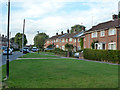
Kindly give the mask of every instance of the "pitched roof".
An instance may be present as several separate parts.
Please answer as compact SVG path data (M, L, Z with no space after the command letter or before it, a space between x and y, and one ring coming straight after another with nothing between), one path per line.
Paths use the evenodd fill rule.
M104 22L92 27L92 28L85 32L87 32L97 30L98 30L102 29L100 30L105 29L115 27L116 27L120 26L120 19L119 19L112 21L113 20L105 22Z
M77 34L81 32L82 31L78 31L75 33L68 33L58 38L71 38Z
M53 40L59 37L62 36L62 34L59 35L55 35L55 36L50 37L49 39L46 40ZM63 35L64 35L64 34Z

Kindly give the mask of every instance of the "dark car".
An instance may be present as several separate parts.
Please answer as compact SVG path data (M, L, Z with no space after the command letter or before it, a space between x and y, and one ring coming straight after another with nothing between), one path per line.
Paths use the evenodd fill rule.
M28 48L23 48L23 53L26 54L30 52Z

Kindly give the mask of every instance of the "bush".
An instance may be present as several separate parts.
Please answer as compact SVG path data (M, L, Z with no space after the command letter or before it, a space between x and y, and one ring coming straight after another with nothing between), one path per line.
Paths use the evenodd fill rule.
M120 57L120 50L102 50L88 49L84 49L83 55L85 59L95 60L98 61L104 61L108 62L119 63Z

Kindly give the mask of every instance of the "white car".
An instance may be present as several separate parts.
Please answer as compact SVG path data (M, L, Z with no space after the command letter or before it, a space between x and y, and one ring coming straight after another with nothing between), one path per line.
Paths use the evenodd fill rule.
M78 52L73 55L78 58L79 58L79 53Z
M7 55L7 50L6 48L3 52L3 55ZM12 55L12 51L9 47L9 53L8 51L9 55Z

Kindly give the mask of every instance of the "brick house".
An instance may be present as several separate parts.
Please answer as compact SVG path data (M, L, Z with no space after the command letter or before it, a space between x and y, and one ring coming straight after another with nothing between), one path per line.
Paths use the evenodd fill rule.
M49 44L54 44L56 48L59 48L65 50L65 46L68 42L68 44L72 44L74 47L74 51L79 50L80 50L80 36L82 32L83 34L83 31L76 31L75 29L73 33L68 32L70 31L68 30L67 29L67 33L63 33L63 30L59 36L57 32L56 35L51 37L52 38L47 39L45 44L45 48L47 48L47 46L51 45Z
M92 42L96 41L96 43L94 45L95 49L102 49L109 50L107 49L116 50L120 50L120 20L119 18L118 20L116 15L113 15L113 20L98 24L98 25L92 27L92 28L85 32L84 39L84 48L91 48L91 46Z

